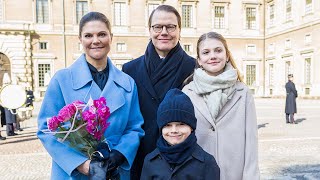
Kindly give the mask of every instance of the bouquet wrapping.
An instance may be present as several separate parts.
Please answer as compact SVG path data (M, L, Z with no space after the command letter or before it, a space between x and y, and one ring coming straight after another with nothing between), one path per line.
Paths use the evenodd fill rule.
M76 101L63 107L59 112L58 115L52 117L47 120L48 129L42 132L52 134L61 142L67 141L70 147L76 149L87 156L88 158L92 159L92 155L95 151L99 143L105 141L104 133L108 127L110 123L107 121L110 115L110 111L108 106L106 104L106 99L103 97L98 98L100 99L94 100L90 99L88 103L86 104L80 101Z

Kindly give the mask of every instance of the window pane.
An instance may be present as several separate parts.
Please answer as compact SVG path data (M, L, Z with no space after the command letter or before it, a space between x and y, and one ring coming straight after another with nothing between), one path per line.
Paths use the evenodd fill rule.
M312 0L306 0L305 13L306 14L313 12L312 11Z
M256 46L254 45L247 45L247 54L255 54L256 52Z
M45 85L45 75L46 73L50 73L50 68L51 70L50 64L38 64L38 70L39 78L38 76L39 80L38 78L39 87L44 87Z
M3 13L2 15L3 11L3 7L2 9L3 5L3 1L1 0L0 1L0 21L3 21Z
M151 15L152 11L158 7L160 5L158 4L148 4L148 17Z
M124 43L117 43L117 51L120 52L125 52L126 50L126 44Z
M291 11L292 4L292 0L286 0L286 20L290 20L291 18L291 13L292 9Z
M88 11L88 6L87 1L77 1L76 4L76 19L77 23L79 23L83 15L84 16Z
M49 19L48 4L48 0L37 0L36 5L36 22L39 23L49 23Z
M311 58L306 58L305 61L305 84L311 84Z
M274 22L274 4L270 5L269 9L270 7L269 12L269 25L272 26L273 26Z
M192 27L192 6L190 5L182 5L182 27Z
M251 86L255 84L256 78L256 65L247 65L246 68L246 84L249 86Z
M183 45L184 49L186 52L190 52L191 48L191 45Z
M312 35L308 34L306 35L305 36L305 44L307 44L311 43L311 36Z
M126 24L126 3L122 2L115 2L114 5L114 24L117 26L125 26Z
M286 61L285 66L285 83L287 80L288 74L291 74L291 65L290 61Z
M40 50L46 50L47 48L47 42L40 42L39 45Z
M219 29L223 29L224 27L224 21L225 13L224 6L215 6L214 23L214 28Z
M269 86L273 86L274 84L274 68L273 64L270 64L269 67Z
M256 27L256 8L253 8L249 7L251 8L246 8L246 28L249 29L255 29Z

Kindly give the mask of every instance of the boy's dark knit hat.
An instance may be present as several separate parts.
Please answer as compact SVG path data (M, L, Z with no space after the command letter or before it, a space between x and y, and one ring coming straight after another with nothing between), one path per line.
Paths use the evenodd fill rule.
M176 88L168 91L162 102L160 104L157 113L157 122L159 129L161 129L167 124L171 122L182 122L188 125L194 130L196 129L196 125L197 121L194 111L194 107L189 97L180 90Z

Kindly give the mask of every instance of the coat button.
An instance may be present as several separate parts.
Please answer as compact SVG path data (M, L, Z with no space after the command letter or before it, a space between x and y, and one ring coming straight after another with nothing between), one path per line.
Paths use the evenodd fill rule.
M152 97L152 100L156 100L156 98Z
M215 131L214 127L212 125L210 129L213 131Z

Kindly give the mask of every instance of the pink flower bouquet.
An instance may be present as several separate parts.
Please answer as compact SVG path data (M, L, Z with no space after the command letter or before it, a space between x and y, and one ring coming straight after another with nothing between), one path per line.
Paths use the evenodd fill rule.
M48 130L43 132L53 134L58 138L60 142L68 141L70 146L74 148L87 155L91 160L91 154L95 151L98 144L104 140L104 133L109 125L107 121L110 115L109 107L106 104L106 100L104 97L100 97L98 100L94 100L90 99L87 105L80 101L76 101L63 107L59 112L57 116L54 116L48 119Z

